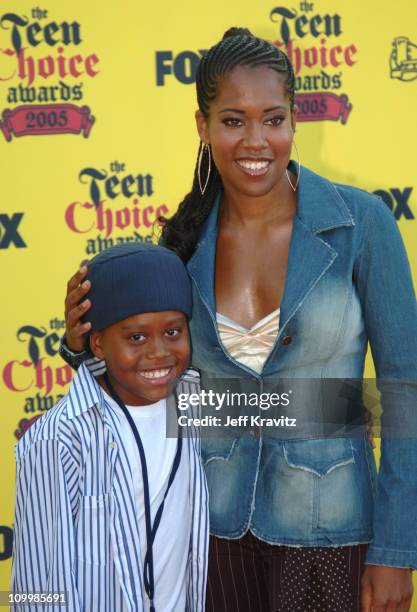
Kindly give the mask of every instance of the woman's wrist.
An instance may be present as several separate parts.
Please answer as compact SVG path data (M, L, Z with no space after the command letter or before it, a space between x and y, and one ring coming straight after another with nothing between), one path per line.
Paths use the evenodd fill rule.
M67 343L66 333L62 336L59 348L59 353L65 362L69 364L72 368L77 369L86 358L88 354L86 350L78 352L72 351Z

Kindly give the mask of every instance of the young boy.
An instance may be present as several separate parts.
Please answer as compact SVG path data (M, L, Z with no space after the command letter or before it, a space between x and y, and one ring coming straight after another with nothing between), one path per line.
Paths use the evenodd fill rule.
M89 264L92 306L87 315L91 325L89 347L94 356L106 362L106 372L94 378L85 365L80 366L67 396L32 426L16 447L17 476L12 592L51 594L55 602L57 593L64 593L68 606L32 604L31 610L63 610L93 612L143 611L170 612L198 612L204 610L208 540L208 514L206 485L199 455L199 441L192 437L166 438L166 409L175 409L175 392L198 393L196 373L186 372L190 358L188 323L192 306L190 281L181 260L171 251L159 246L123 244L100 253Z

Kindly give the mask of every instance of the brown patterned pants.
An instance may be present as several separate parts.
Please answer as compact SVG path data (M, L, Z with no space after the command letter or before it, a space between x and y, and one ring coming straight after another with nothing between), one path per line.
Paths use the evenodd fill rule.
M210 536L208 581L206 603L206 612L360 612L360 582L363 569L367 546L361 545L326 548L322 547L300 548L270 545L257 538L249 532L239 540L229 540Z

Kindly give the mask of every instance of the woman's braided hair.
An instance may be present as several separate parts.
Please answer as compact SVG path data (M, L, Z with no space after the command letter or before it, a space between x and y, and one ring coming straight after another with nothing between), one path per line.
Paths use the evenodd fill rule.
M224 35L222 40L208 50L199 63L196 78L197 98L200 111L208 119L210 103L216 98L218 81L237 66L267 66L286 77L285 84L291 107L294 103L294 73L290 62L285 54L273 44L263 39L254 36L248 29L238 28L231 28ZM210 176L204 194L201 194L198 177L198 160L203 146L200 141L192 188L180 204L176 213L169 219L163 218L159 219L163 226L162 239L165 246L175 251L185 262L190 258L196 246L202 225L210 213L215 198L222 185L221 178L212 158ZM203 155L201 162L201 172L203 177L207 177L208 167L208 155Z

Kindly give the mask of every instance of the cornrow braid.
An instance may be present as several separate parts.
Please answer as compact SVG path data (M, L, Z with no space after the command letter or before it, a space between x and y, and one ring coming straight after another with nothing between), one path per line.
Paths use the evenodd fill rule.
M199 63L196 76L197 99L200 111L208 119L210 103L216 98L218 84L221 78L238 66L248 66L253 67L266 66L285 76L285 87L292 108L294 104L294 72L288 57L276 46L263 39L254 36L247 28L231 28L224 35L222 40L208 50ZM201 154L201 175L207 178L208 168L208 152L202 155L202 143L200 143L192 188L180 204L176 213L169 219L161 217L159 221L163 224L162 239L165 246L175 251L184 261L188 261L196 246L202 225L207 218L212 208L216 195L222 187L221 178L211 155L211 171L204 194L201 194L198 177L198 161Z

